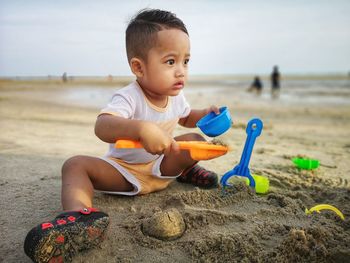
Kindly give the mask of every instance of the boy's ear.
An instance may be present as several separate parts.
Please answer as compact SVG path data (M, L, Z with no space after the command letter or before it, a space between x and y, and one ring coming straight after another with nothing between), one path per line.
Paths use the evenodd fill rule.
M130 66L132 71L136 76L137 77L143 77L144 73L144 64L142 60L138 58L135 57L130 60Z

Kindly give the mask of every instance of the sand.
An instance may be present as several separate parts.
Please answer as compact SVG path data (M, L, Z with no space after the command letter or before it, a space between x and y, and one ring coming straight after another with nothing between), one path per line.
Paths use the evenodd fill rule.
M301 95L300 89L285 88L279 100L272 100L265 88L262 98L246 92L244 86L231 88L229 83L215 88L193 85L185 91L191 106L201 108L213 103L228 106L234 122L231 129L219 138L230 146L231 151L223 157L200 163L222 175L239 163L246 137L245 126L252 117L260 117L265 124L261 136L257 138L250 164L251 173L263 175L270 179L270 191L260 196L242 182L237 181L224 194L221 189L204 190L174 182L164 191L136 197L127 197L96 194L93 204L110 215L111 223L106 239L99 248L76 257L73 262L347 262L350 257L350 172L350 126L349 87L331 93L312 89ZM60 169L65 159L78 154L102 156L108 147L94 135L94 124L99 108L96 103L79 103L66 95L70 92L83 93L90 89L102 94L111 94L118 83L103 85L99 83L62 84L58 81L0 81L0 172L0 262L30 262L23 252L23 241L28 231L40 222L53 219L60 211ZM186 226L185 233L175 240L160 240L143 233L141 225L156 213L175 209L181 214ZM301 171L294 167L290 158L300 155L320 160L321 166L315 171ZM335 213L323 210L320 214L305 215L305 209L321 203L331 204L340 209L346 218L343 222ZM185 128L177 128L176 134L187 132ZM332 97L339 98L338 102L326 99ZM90 102L100 99L91 95ZM100 103L109 98L104 96ZM319 99L314 99L315 91Z

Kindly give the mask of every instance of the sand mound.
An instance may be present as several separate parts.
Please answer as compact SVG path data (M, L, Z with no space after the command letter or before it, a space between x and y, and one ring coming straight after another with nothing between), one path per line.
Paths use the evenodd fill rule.
M163 212L164 211L157 212L151 217L144 220L142 224L142 232L146 235L154 237L163 240L174 240L180 237L185 232L186 226L184 221L179 211L175 208L173 208L168 210Z

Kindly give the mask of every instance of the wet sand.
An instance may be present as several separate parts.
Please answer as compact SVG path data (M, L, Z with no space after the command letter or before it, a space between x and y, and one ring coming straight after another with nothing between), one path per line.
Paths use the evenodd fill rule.
M350 175L350 113L348 89L337 90L344 104L327 100L313 99L313 95L328 96L323 90L310 90L308 97L301 95L298 100L288 99L288 94L293 98L298 97L297 90L285 89L278 100L271 100L267 89L261 98L244 91L245 87L231 88L229 84L214 89L202 89L194 85L186 90L187 97L193 108L201 108L213 103L228 106L234 122L232 128L220 138L233 149L226 155L200 164L222 175L230 170L239 162L246 138L245 127L250 118L259 117L264 121L264 127L261 136L257 138L250 165L252 173L263 175L270 179L270 191L264 195L258 195L243 183L237 182L223 195L221 189L204 190L174 182L164 191L137 197L127 197L96 194L94 205L110 215L111 223L107 237L101 248L77 256L73 262L329 262L347 262L350 257L350 189L349 185ZM26 233L33 227L44 220L52 220L60 211L60 169L65 159L78 154L102 156L108 147L94 135L94 123L99 110L98 104L108 100L107 95L112 93L114 84L101 87L94 82L90 99L96 103L89 103L89 96L85 96L85 103L80 103L68 95L89 88L89 82L83 86L50 82L24 82L0 81L0 164L1 170L0 185L1 191L0 262L30 262L23 252L23 243ZM156 212L169 210L174 208L180 212L186 225L185 233L179 239L164 241L143 234L141 224ZM294 167L290 158L301 155L320 160L321 166L315 171L301 171ZM321 203L331 204L340 209L345 217L345 222L332 212L323 210L320 214L305 215L305 209ZM178 127L175 133L180 134L189 130ZM95 89L106 95L97 103L99 96Z

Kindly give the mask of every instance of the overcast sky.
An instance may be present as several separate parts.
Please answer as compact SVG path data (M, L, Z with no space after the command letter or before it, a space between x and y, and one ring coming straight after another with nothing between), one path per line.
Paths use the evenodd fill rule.
M273 0L257 1L241 0L193 1L179 0L175 1L93 0L60 0L55 1L43 0L32 1L0 0L0 76L19 76L60 75L65 71L70 75L131 75L126 59L124 35L127 22L139 9L147 7L165 9L173 12L184 21L189 31L191 40L191 51L190 74L268 74L276 63L284 73L345 73L350 70L350 1L344 0Z

